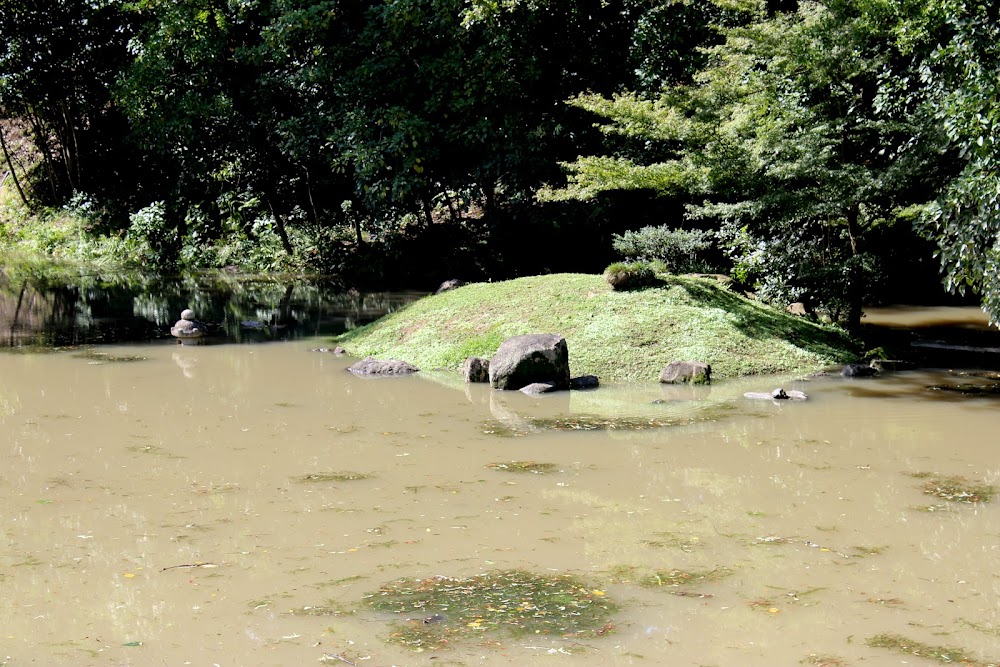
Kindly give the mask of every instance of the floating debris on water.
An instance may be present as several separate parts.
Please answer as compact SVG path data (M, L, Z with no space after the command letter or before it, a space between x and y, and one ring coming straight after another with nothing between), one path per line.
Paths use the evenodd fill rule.
M959 664L968 667L1000 667L1000 661L990 659L986 660L981 660L972 656L965 650L960 648L928 645L897 634L887 633L873 636L866 640L867 645L874 648L885 648L904 654L916 656L946 664Z
M372 477L371 475L363 473L349 472L323 472L319 473L310 473L292 478L297 482L304 483L333 482L343 482L364 480Z
M551 463L543 463L532 461L512 461L506 462L489 463L484 467L507 472L545 474L557 471L558 465Z
M666 587L678 587L684 585L693 585L718 581L733 574L732 570L724 567L720 567L710 570L685 570L677 569L656 571L639 579L638 583L642 586L649 588Z
M912 473L911 477L924 480L923 487L923 493L952 502L970 504L984 503L992 500L996 493L996 488L989 484L972 482L961 476L942 476L935 473Z
M148 360L148 357L137 355L115 355L90 349L86 349L72 355L74 358L85 359L95 364L100 363L124 363L142 361Z
M552 431L641 431L688 425L709 421L714 421L733 410L732 406L719 406L717 410L707 410L701 416L657 417L605 417L589 415L580 415L569 417L541 418L525 418L522 423L514 426L499 420L489 420L483 423L483 433L505 437L515 437L537 432Z

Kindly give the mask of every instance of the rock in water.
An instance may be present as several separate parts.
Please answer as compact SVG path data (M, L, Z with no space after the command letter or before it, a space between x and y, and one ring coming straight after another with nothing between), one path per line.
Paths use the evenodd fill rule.
M530 334L509 338L501 344L489 364L489 376L491 385L494 389L509 390L516 390L534 383L551 383L556 390L567 390L570 385L570 373L568 359L568 348L564 337L554 334Z
M385 376L408 375L419 371L418 368L404 361L392 359L388 360L379 360L372 357L368 357L353 364L347 369L356 375L367 376Z

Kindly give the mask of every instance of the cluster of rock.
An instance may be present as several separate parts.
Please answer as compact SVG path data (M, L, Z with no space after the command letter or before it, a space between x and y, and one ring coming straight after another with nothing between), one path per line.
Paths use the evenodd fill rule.
M509 338L502 343L492 358L469 357L463 362L462 373L468 383L489 383L494 390L518 390L531 396L558 391L594 389L600 386L599 378L593 375L571 376L567 342L562 336L555 334L528 334ZM701 362L671 362L661 373L660 382L671 384L706 384L710 383L711 369L709 365ZM389 376L410 374L420 370L414 366L399 360L380 360L369 357L349 366L348 371L363 376Z
M462 371L466 381L471 383L488 382L494 390L518 390L531 395L567 390L580 390L597 388L600 384L599 378L593 375L571 376L568 355L568 347L564 338L556 334L529 334L509 338L503 342L491 359L472 357L465 360ZM666 383L710 383L710 366L700 362L672 362L661 374L660 381Z

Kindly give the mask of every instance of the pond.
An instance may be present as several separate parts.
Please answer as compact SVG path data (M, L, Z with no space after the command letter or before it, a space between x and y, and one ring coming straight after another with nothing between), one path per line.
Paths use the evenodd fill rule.
M1 664L86 665L691 665L880 665L958 663L988 665L1000 660L1000 501L988 499L998 483L996 375L974 370L914 370L872 379L774 377L725 381L697 390L641 383L535 398L464 384L455 374L427 369L411 377L365 380L346 371L352 359L312 350L330 340L304 333L268 344L177 345L162 336L134 342L0 355L0 507L3 514ZM805 402L749 401L742 393L780 387L808 392ZM470 616L471 599L482 584L492 592ZM589 629L571 625L604 602ZM423 595L441 584L461 599Z

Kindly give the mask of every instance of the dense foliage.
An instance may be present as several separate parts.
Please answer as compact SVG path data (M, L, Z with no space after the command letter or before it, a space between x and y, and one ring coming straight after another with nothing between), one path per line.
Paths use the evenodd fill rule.
M709 0L376 0L54 0L0 0L0 175L8 223L15 207L68 211L78 222L50 239L75 237L79 249L99 238L120 259L169 267L305 268L392 280L498 277L549 270L598 270L615 258L676 262L672 269L705 268L727 271L772 303L800 300L842 322L857 323L862 304L883 295L888 275L917 271L928 253L917 234L935 243L948 289L979 293L993 318L1000 316L1000 228L995 130L998 117L998 10L983 0ZM571 257L555 249L571 237L582 250ZM42 226L55 229L64 218L49 214Z

